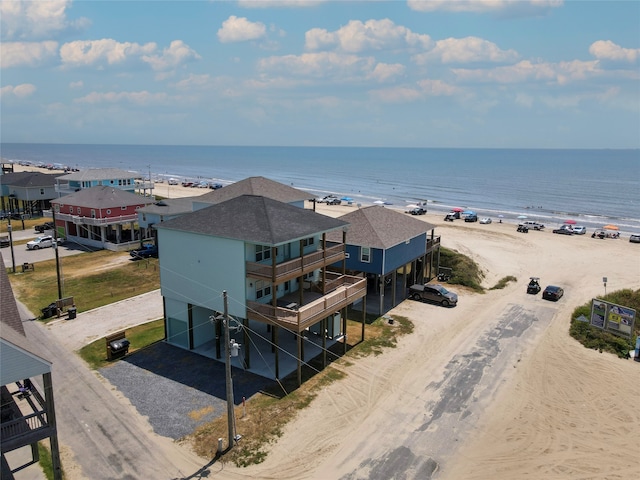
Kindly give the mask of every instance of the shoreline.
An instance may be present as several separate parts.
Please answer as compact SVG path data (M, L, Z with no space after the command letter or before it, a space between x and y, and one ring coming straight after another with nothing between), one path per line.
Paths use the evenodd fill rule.
M640 234L640 224L634 225L624 223L624 219L614 219L610 217L596 216L590 216L586 219L587 214L577 213L573 215L557 212L555 217L543 213L543 211L534 207L524 208L520 211L515 211L480 209L467 205L446 205L436 202L427 200L427 215L433 219L434 215L443 217L453 208L457 207L472 210L477 213L479 219L485 217L490 217L493 223L499 223L515 225L522 221L518 216L525 215L528 220L538 221L546 226L545 230L550 231L560 226L568 219L576 220L578 225L586 226L588 236L595 230L601 229L604 225L612 223L619 226L621 239L627 239L632 234ZM162 183L156 182L152 193L156 196L171 199L177 198L196 197L212 191L208 188L184 187L180 184L176 185L169 185L168 178L176 178L181 182L189 177L178 175L164 175L160 176L166 177ZM15 172L35 171L43 173L60 173L62 172L33 165L22 165L13 162ZM373 205L373 201L369 202L355 202L355 196L351 195L354 200L352 204L344 204L329 207L334 208L339 207L351 209ZM393 203L384 207L403 212L408 210L404 205ZM226 185L234 182L226 180L213 178L209 180ZM314 194L309 189L293 186L298 189ZM454 221L464 224L464 219ZM318 195L319 199L325 195ZM504 215L500 219L499 215Z

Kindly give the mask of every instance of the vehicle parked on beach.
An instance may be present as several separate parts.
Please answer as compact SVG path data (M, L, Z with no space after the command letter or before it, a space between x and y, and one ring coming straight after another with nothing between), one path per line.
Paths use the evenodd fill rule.
M552 230L554 234L574 235L573 234L573 228L571 225L565 224L560 227L560 228Z
M464 220L466 222L477 222L478 220L478 216L474 213L475 214L470 214L465 217Z
M558 286L550 285L545 288L542 294L542 298L546 300L557 301L563 296L564 290Z
M538 231L542 231L545 227L544 225L534 221L525 221L520 223L520 225L524 225L525 226L529 229L537 230Z
M51 247L54 245L54 241L53 237L49 235L44 235L46 236L41 236L37 237L33 240L29 241L26 245L28 250L38 250L38 249Z
M408 296L412 299L418 301L425 300L431 302L437 303L445 307L456 306L458 301L458 297L456 293L450 292L446 288L439 284L415 284L410 287Z
M577 235L582 235L586 234L587 230L585 226L573 226L573 233Z
M640 243L640 235L638 235L632 234L631 236L630 234L629 242L632 243Z
M424 208L420 207L414 207L416 208L412 208L408 213L409 213L412 215L422 215L426 214L426 210Z
M485 218L480 219L479 223L482 224L490 224L492 223L492 219L488 217L483 217Z
M459 218L459 216L456 216L455 213L451 212L452 213L448 213L444 218L445 221L449 221L453 222L456 218Z
M539 277L530 277L530 281L528 285L527 286L527 294L531 294L535 295L539 292L540 292L541 288L539 284Z
M178 179L172 178L171 177L168 181L168 184L171 185L179 185L179 183Z

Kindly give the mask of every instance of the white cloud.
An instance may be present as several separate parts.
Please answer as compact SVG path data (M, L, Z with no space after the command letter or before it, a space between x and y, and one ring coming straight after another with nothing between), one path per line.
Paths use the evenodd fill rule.
M437 41L435 47L430 51L413 56L412 58L417 64L422 65L426 64L429 59L437 59L444 63L496 62L509 62L518 59L518 53L513 50L501 50L495 43L476 37L467 37L465 38L450 38Z
M42 42L0 42L0 67L5 68L20 66L36 66L52 59L57 55L57 51L58 43L54 41L46 41Z
M555 82L559 84L566 84L571 81L578 80L603 74L597 61L586 62L577 60L569 62L549 63L533 63L529 61L522 61L510 66L503 66L492 69L452 69L453 73L462 81L494 82L505 84L510 84L534 81L549 82Z
M149 43L142 45L135 43L126 42L122 43L111 39L100 39L102 40L75 41L67 43L61 46L60 50L60 54L63 65L68 66L91 66L96 65L101 66L105 63L109 65L114 65L123 63L130 59L152 54L156 49L156 43Z
M472 12L476 13L507 12L511 11L518 12L542 13L552 8L556 8L563 5L563 0L408 0L407 3L411 10L423 12L443 11L456 12Z
M270 57L263 59L258 62L258 69L266 71L285 71L289 74L322 78L339 76L346 80L350 76L366 74L373 70L375 63L373 58L369 57L364 58L354 55L339 54L334 52L320 52L318 53L309 53L298 56L294 55L278 56Z
M220 42L224 43L239 42L252 40L256 40L265 36L266 32L266 26L260 22L251 22L245 17L230 16L228 19L223 22L222 27L218 30L217 35Z
M75 103L92 104L97 104L108 103L112 104L121 103L128 103L138 105L143 105L166 104L171 98L165 93L151 93L147 91L140 91L138 92L107 92L103 93L97 92L92 92L85 96L74 100Z
M425 79L417 82L420 87L424 93L428 96L451 96L456 94L460 92L459 88L451 85L447 84L441 80Z
M593 56L601 60L606 60L623 61L633 63L640 57L640 49L634 49L624 48L608 40L606 41L601 40L595 42L590 46L589 51Z
M394 64L378 63L373 70L369 76L377 81L382 82L392 80L397 77L402 76L406 70L404 65L400 64Z
M201 57L192 49L181 40L173 40L169 47L164 49L161 55L143 55L142 60L150 64L153 70L158 71L172 69L191 59L200 59Z
M66 17L66 10L71 4L71 0L48 0L44 1L22 0L0 1L0 22L3 39L29 39L48 38L66 30L84 28L88 25L89 21L83 18L70 22Z
M195 88L200 88L206 86L210 83L211 79L210 75L206 74L199 75L191 74L188 77L175 83L175 88L183 90L189 90Z
M398 25L388 19L369 20L364 23L358 20L352 20L346 25L334 32L330 32L324 29L316 28L307 31L305 35L305 48L309 50L319 50L337 47L343 51L351 53L356 53L365 51L413 47L428 48L431 44L431 39L428 35L415 33L403 26Z
M0 88L0 97L10 96L14 96L18 98L25 98L30 96L36 91L36 87L32 84L22 84L14 86L10 85Z
M328 0L238 0L238 6L245 8L272 8L311 7L316 6Z
M69 88L74 89L81 89L84 87L84 83L81 79L80 81L72 82L69 84Z

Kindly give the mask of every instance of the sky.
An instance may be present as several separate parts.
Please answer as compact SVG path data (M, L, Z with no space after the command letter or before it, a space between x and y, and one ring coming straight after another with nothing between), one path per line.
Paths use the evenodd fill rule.
M42 143L181 145L430 147L439 148L640 148L640 5L639 1L511 0L431 0L361 1L285 0L189 1L0 0L0 138L1 142Z

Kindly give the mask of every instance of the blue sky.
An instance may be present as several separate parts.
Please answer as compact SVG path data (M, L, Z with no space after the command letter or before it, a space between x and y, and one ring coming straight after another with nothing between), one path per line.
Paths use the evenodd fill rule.
M205 1L29 1L0 0L1 36L1 142L134 144L546 148L640 148L640 1L506 0L313 1L309 0Z

